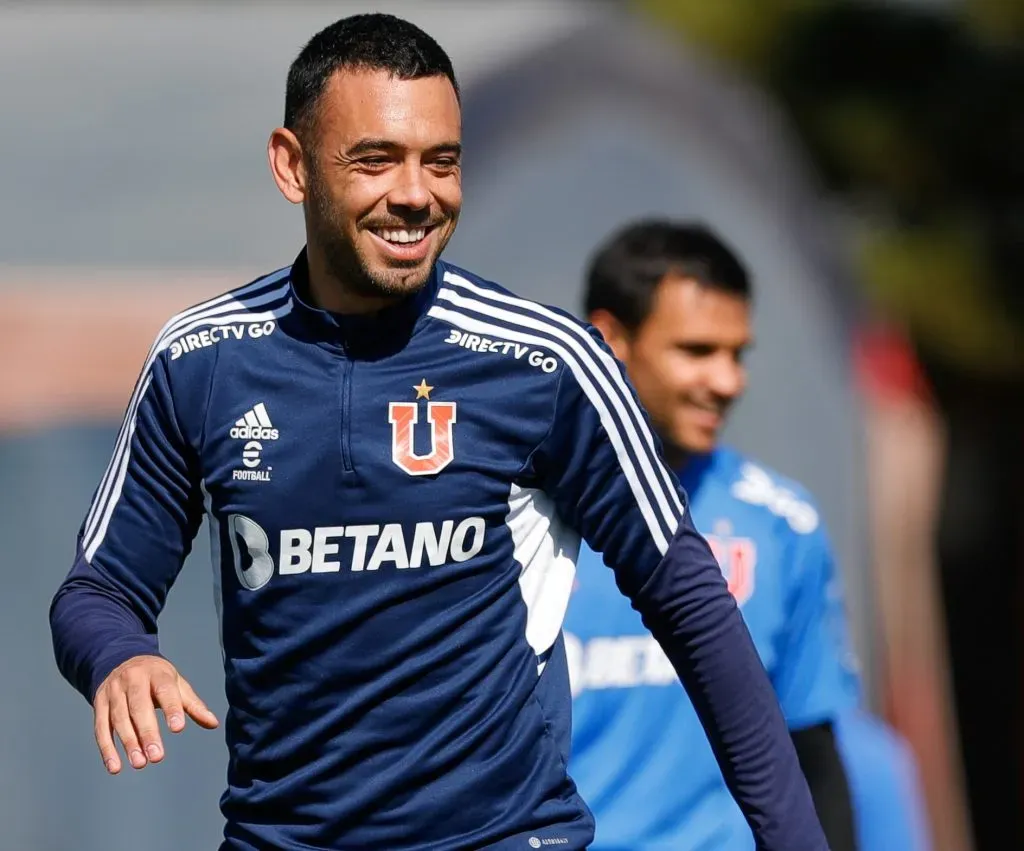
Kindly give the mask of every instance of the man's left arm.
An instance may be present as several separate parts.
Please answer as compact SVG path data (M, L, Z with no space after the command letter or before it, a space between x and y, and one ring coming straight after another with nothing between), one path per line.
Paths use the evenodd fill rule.
M672 662L696 708L731 791L743 811L761 851L821 851L828 848L775 694L742 618L706 541L697 533L685 508L682 488L660 460L660 449L625 374L599 338L561 319L568 333L556 352L564 359L549 433L533 453L524 474L533 473L556 504L560 516L574 526L615 571L616 580Z
M835 565L831 544L817 514L807 514L815 518L813 528L785 529L790 541L783 566L788 580L785 623L779 655L773 671L774 684L823 827L832 851L856 851L858 846L850 785L836 739L836 723L842 713L855 708L859 701L859 684L849 637L842 587Z
M818 817L832 851L857 851L858 845L850 786L845 767L838 749L834 721L826 721L790 732L803 771L808 783Z

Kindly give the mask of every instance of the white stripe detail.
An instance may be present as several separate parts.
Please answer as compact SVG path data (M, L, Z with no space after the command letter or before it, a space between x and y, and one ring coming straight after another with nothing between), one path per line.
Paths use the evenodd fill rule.
M582 326L541 304L481 287L450 271L446 271L443 277L446 283L462 288L491 301L507 304L527 310L547 319L546 325L558 325L568 330L582 342L598 365L603 366L606 376L610 377L637 422L655 467L659 471L663 487L659 490L656 486L651 489L657 494L668 494L669 502L675 507L675 514L669 522L673 533L685 511L667 467L662 462L650 429L645 426L645 420L632 394L626 384L618 364L614 357L601 347ZM517 313L520 323L529 320ZM554 328L547 328L551 333L555 333Z
M83 540L86 560L90 561L101 544L122 490L128 467L131 441L135 428L138 407L152 379L150 371L158 355L183 335L202 325L224 325L244 321L253 322L275 320L290 312L293 306L290 298L283 306L271 311L223 314L224 311L243 310L264 305L278 299L290 286L286 284L249 301L236 300L231 293L208 302L210 307L200 315L195 307L169 321L153 344L130 403L115 450L90 511ZM278 281L289 273L286 269L279 272L272 278L264 278L236 292L236 296Z
M213 578L213 595L218 627L218 637L222 658L222 662L226 660L226 653L224 641L222 571L221 560L220 525L213 511L212 498L203 479L200 484L203 499L210 542L211 561Z
M592 384L589 376L572 354L558 343L535 335L488 323L436 304L427 311L432 316L464 330L479 334L500 337L513 341L539 346L558 354L569 367L584 392L597 411L601 422L614 448L621 467L658 550L663 555L668 549L668 538L640 482L633 462L625 448L616 420L610 412L601 395ZM441 290L439 297L446 291Z
M253 411L258 420L258 424L263 427L272 427L272 423L270 419L264 403L260 402L254 406Z
M563 623L574 581L580 544L579 534L559 519L553 500L538 489L524 488L512 483L506 522L514 544L513 558L521 565L519 585L527 611L526 639L537 656L547 652L557 639ZM538 674L542 673L545 663L538 664Z
M254 411L250 410L250 411L246 413L244 417L245 425L256 427L260 426L260 423Z
M567 345L587 370L596 380L610 401L639 462L641 469L659 508L669 539L676 532L682 513L682 507L674 489L665 485L668 481L665 468L653 447L653 439L638 412L636 422L641 423L639 431L623 404L623 397L632 398L628 391L621 395L610 385L607 374L594 360L592 356L576 339L546 322L506 310L494 305L463 296L450 289L442 288L437 297L459 306L529 330L540 330L552 335ZM639 432L643 432L652 451L644 452L644 441ZM619 370L613 361L614 372L619 376ZM660 470L663 478L660 482L656 470Z
M85 525L89 535L94 528L97 512L105 501L109 491L111 478L114 474L115 462L123 451L125 437L139 397L139 389L161 343L168 334L176 333L186 321L190 321L201 315L215 315L226 309L245 308L242 297L265 286L276 283L286 276L290 270L286 268L251 283L232 293L226 293L199 304L171 317L156 336L134 390L111 457L87 517ZM266 297L252 301L255 307L268 302ZM269 295L277 297L280 291L276 288Z
M110 516L104 512L98 530L99 534L92 542L88 543L85 549L85 557L87 564L91 561L106 531ZM127 463L118 468L114 488L119 497L127 471ZM137 421L133 415L126 435L129 446L134 435ZM144 395L152 381L152 375L147 373L140 392L140 398ZM84 541L88 540L87 536Z

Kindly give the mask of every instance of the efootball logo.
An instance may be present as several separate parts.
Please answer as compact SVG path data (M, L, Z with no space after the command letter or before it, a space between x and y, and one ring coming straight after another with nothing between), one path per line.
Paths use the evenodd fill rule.
M252 481L270 481L270 466L263 470L258 470L262 463L263 441L271 440L276 441L279 437L279 431L273 425L264 403L260 402L238 419L229 432L231 438L245 440L242 452L242 463L246 469L235 469L231 478Z
M262 402L257 404L242 417L237 420L234 427L230 431L230 437L237 439L256 440L277 440L279 436L278 429L274 428L265 406Z

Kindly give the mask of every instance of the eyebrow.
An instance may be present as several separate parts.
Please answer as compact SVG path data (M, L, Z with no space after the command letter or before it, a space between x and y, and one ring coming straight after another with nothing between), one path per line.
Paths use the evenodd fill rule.
M379 138L366 138L357 142L346 150L345 155L350 158L377 151L392 151L404 147L395 141ZM449 141L431 147L427 153L449 153L461 156L462 146L459 142Z
M446 142L432 147L427 151L430 153L446 153L453 154L460 157L462 153L462 145L458 142Z

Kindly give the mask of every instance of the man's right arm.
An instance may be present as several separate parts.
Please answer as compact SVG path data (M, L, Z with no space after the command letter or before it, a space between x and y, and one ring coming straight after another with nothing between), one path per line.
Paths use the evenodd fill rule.
M166 660L159 659L156 621L170 588L180 569L201 521L203 507L196 453L176 413L166 361L155 347L132 395L111 460L79 532L74 566L55 594L49 613L55 657L61 673L93 705L97 713L97 738L109 770L119 770L119 761L110 739L111 729L119 735L127 751L154 742L148 728L155 725L154 704L176 715L179 701L195 706L198 700ZM197 711L207 722L212 718L201 704ZM131 742L133 726L142 742ZM205 405L205 390L199 401Z

